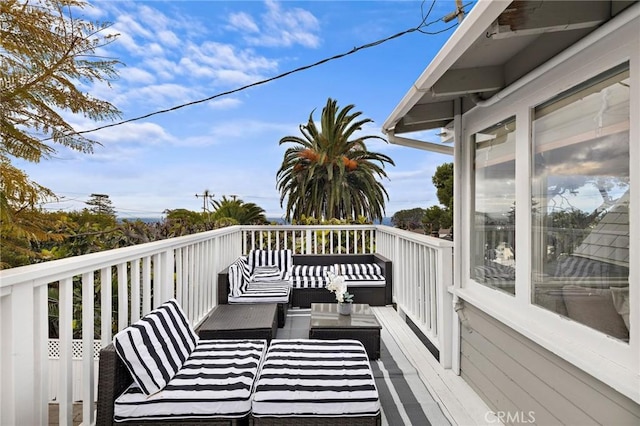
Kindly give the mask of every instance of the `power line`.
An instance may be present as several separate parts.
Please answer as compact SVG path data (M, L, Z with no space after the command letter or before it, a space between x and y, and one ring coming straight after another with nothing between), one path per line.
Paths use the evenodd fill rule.
M377 46L410 33L417 32L428 35L435 35L445 32L459 24L457 22L446 28L435 32L427 32L422 29L444 20L447 17L442 17L427 23L425 23L436 1L434 0L426 16L422 18L421 23L417 26L376 41L359 46L354 47L352 50L323 59L309 65L299 67L269 78L262 80L231 90L219 93L206 98L184 103L170 108L159 110L129 119L101 126L91 129L68 133L64 136L85 134L145 119L153 116L170 112L190 106L210 101L217 98L235 93L280 79L290 75L296 73L310 69L334 60L340 59L353 54L361 50ZM53 139L52 137L40 140L42 142ZM467 3L460 8L464 8L471 3Z

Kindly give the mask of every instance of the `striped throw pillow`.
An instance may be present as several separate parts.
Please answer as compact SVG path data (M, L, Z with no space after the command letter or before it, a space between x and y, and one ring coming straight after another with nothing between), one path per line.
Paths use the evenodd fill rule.
M175 299L171 299L146 315L138 321L116 334L113 340L116 351L127 367L134 380L145 394L150 395L155 393L164 388L180 369L193 351L197 343L197 336L189 323L183 310Z

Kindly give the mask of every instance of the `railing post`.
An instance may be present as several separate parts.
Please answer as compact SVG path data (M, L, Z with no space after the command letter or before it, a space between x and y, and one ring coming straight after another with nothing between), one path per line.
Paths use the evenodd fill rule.
M440 348L440 363L444 369L449 369L452 367L453 322L453 299L452 294L448 291L448 287L453 285L453 258L452 247L438 249L437 270L438 313L437 317L438 325L438 337Z
M2 328L7 327L8 334L3 334L6 340L2 341L3 351L2 380L0 394L2 398L2 405L0 409L0 424L35 424L36 420L34 416L33 401L35 386L35 378L33 369L35 357L34 350L35 343L33 334L34 318L33 304L34 300L32 282L26 282L11 289L7 304L3 303L1 316L3 321ZM8 308L8 315L3 311ZM4 320L8 320L8 326Z

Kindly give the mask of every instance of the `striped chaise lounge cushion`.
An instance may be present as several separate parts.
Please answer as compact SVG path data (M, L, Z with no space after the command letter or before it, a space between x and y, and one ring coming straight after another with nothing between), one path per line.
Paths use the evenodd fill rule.
M162 390L150 396L145 395L134 382L114 403L114 418L116 422L146 420L151 422L160 420L241 418L248 416L251 409L251 398L257 373L267 345L265 340L200 340L197 346L180 370Z
M335 271L333 265L293 265L291 273L291 284L293 288L325 288L328 282L327 273Z
M113 343L116 351L127 367L135 382L144 394L149 395L158 391L166 385L181 368L196 346L197 337L181 307L175 299L171 299L146 315L136 322L118 333L114 336Z
M260 417L320 417L331 418L354 417L370 417L375 420L380 414L379 397L367 355L361 342L354 340L315 340L299 339L283 340L273 339L267 352L257 382L252 405L252 415L258 425Z
M386 286L386 280L381 267L377 264L373 263L365 263L363 264L336 264L335 267L336 273L345 277L345 281L348 287L357 286Z

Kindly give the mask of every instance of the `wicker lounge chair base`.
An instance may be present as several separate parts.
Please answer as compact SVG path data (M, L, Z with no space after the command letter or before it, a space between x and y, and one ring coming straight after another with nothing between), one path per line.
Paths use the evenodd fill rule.
M249 424L250 420L248 415L242 418L198 419L186 419L152 420L145 421L139 420L128 422L114 422L114 402L119 395L127 389L133 380L127 368L116 352L112 343L100 351L99 374L96 421L96 426L117 425L172 425L179 426L214 425L245 426Z

